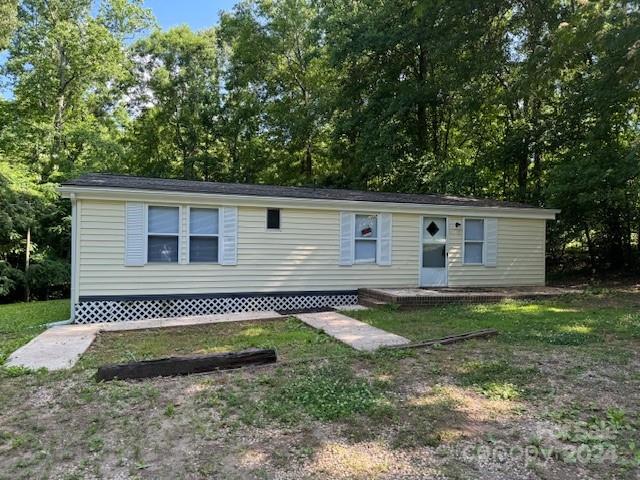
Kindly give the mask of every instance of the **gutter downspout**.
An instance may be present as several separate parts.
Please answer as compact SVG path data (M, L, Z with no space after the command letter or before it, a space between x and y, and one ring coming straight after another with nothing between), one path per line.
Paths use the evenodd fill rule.
M55 322L47 323L45 328L50 328L74 323L74 306L76 302L77 290L77 274L76 270L77 264L77 244L78 226L77 201L75 193L71 193L69 197L71 201L72 211L71 234L71 280L70 303L71 310L69 319Z

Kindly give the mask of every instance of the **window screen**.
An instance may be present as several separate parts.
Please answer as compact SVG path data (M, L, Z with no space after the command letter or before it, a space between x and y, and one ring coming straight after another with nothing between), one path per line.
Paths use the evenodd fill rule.
M153 262L178 263L179 227L179 207L171 207L149 206L148 211L147 262Z
M206 208L190 208L189 213L189 263L197 262L218 263L219 258L219 210Z
M358 263L376 263L377 238L377 215L355 215L354 250L354 260Z
M484 219L466 219L464 227L464 264L483 264L484 258L483 252L484 250Z

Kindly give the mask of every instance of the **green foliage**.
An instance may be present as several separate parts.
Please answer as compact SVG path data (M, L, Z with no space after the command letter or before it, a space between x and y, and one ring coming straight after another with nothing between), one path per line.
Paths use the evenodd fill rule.
M0 296L9 297L22 287L24 282L24 275L21 271L9 266L5 261L0 261Z
M511 383L504 383L486 382L481 388L481 393L488 398L492 400L518 400L521 396L521 390L515 385Z
M155 31L149 36L138 41L132 48L131 52L135 65L135 79L131 89L130 104L141 110L131 127L132 157L128 163L128 170L133 173L155 176L175 176L190 179L220 180L225 173L224 152L219 143L220 127L212 121L220 115L219 71L216 32L211 30L196 33L183 26L165 32Z
M18 0L7 0L0 3L0 51L6 48L13 32L17 26L17 22Z
M636 2L478 1L338 0L324 3L311 0L245 0L221 15L219 25L197 33L184 26L161 32L140 0L7 0L0 5L0 49L7 47L0 69L0 76L10 95L0 101L0 261L23 272L27 231L31 230L33 256L69 259L69 204L58 200L54 187L59 181L89 170L206 180L325 186L483 196L562 209L559 221L550 225L547 237L552 269L637 269L640 262L640 85L637 80L640 69L640 10ZM22 295L20 284L3 276L1 289L9 300Z
M265 401L263 407L268 414L285 421L297 412L301 411L316 419L323 420L334 420L358 413L371 411L381 399L381 394L365 379L356 378L348 367L332 366L324 366L317 368L311 368L301 371L296 378L282 385L273 397Z
M29 286L32 292L38 294L45 299L49 299L50 290L67 291L70 284L70 269L68 263L54 258L45 257L30 266L27 277Z
M319 8L316 3L306 0L283 0L277 2L258 0L254 2L241 2L232 13L222 15L220 31L221 41L228 55L229 67L223 74L227 90L225 100L231 108L226 110L231 128L225 130L232 144L231 171L232 178L247 181L261 180L281 184L308 184L325 180L328 175L336 173L338 162L328 154L332 125L330 104L333 100L337 70L329 68L327 44L323 41L323 27L318 24ZM268 151L261 153L250 146L244 152L237 149L237 140L249 133L254 137L253 141L266 146ZM257 159L242 154L258 155Z
M168 403L165 409L165 413L164 411L165 416L169 417L173 417L175 413L176 408L174 404L172 403Z
M8 367L4 366L0 366L0 378L15 378L20 377L25 375L29 375L34 372L28 368L24 367L14 366Z
M458 376L462 385L469 385L477 387L482 394L491 399L512 400L520 398L524 392L526 385L530 383L538 372L535 368L531 367L527 368L515 367L503 361L498 361L494 362L470 362L464 365Z

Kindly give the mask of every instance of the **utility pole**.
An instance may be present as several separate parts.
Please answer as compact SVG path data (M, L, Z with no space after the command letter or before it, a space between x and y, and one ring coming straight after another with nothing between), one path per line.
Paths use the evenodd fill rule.
M30 298L29 277L30 258L31 240L31 230L29 225L27 231L26 242L25 265L25 301L29 302Z

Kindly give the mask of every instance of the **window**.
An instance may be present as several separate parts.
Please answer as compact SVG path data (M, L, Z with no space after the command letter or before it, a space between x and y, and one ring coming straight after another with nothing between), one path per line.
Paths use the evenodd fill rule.
M267 209L267 229L280 229L280 209Z
M378 234L377 229L377 215L355 215L354 256L355 263L376 263L377 238Z
M483 264L484 260L483 256L484 244L484 219L465 219L464 228L464 264Z
M179 207L148 206L148 212L147 245L147 262L157 262L178 263L179 230Z
M189 263L197 262L218 263L219 229L219 213L218 209L197 208L190 208L189 213Z

